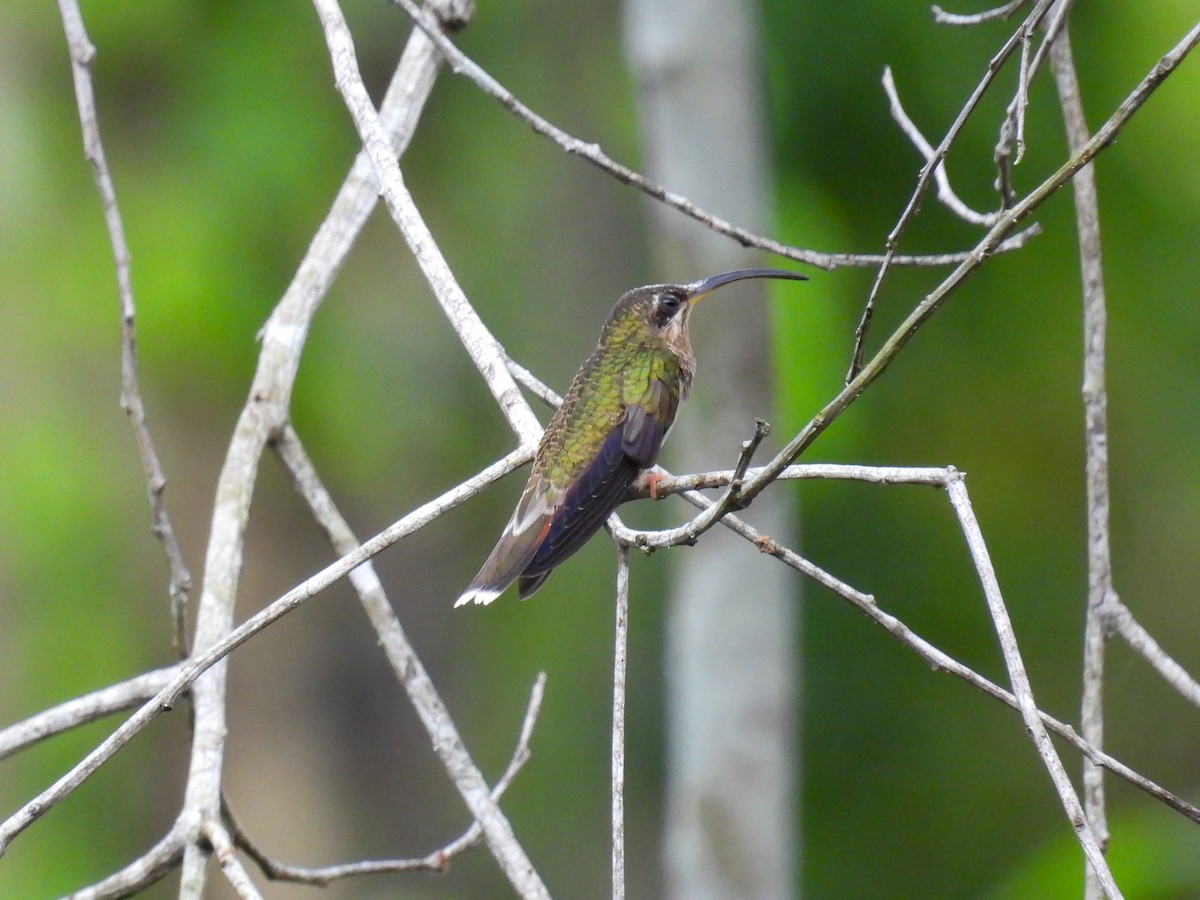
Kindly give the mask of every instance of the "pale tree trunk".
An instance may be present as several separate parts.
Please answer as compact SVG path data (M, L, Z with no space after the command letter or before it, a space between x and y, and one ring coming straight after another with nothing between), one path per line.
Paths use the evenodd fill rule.
M697 549L673 551L666 640L668 792L665 844L668 896L690 900L706 898L787 898L795 895L797 860L797 580L718 528L707 534ZM626 0L626 44L638 90L646 174L727 219L768 233L767 151L756 7L741 0ZM733 465L741 442L752 434L755 417L770 417L769 339L762 283L754 282L701 303L693 319L693 341L699 363L698 383L673 435L668 464L687 471ZM662 280L688 280L763 261L660 205L652 206L654 250ZM755 502L749 515L762 531L794 547L793 512L782 491L769 491Z

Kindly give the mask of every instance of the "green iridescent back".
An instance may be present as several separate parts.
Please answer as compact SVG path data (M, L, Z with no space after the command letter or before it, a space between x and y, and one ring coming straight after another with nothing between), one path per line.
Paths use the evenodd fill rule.
M571 384L560 407L548 425L536 455L532 475L544 478L560 489L575 479L594 458L598 449L620 420L626 406L644 402L652 378L664 382L678 401L672 405L672 414L685 397L691 383L694 364L689 346L673 347L656 334L648 322L657 287L648 287L631 293L620 300L604 326L597 348L583 364Z

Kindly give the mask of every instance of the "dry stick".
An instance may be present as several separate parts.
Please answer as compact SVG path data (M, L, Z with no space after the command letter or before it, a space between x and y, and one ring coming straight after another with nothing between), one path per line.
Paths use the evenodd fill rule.
M171 709L182 693L204 673L243 643L380 552L478 493L487 486L529 461L530 451L519 449L486 467L475 475L412 511L357 548L296 586L235 628L206 650L196 651L178 666L177 673L161 690L65 775L0 824L0 856L12 839L76 788L159 714Z
M148 672L67 701L0 730L0 760L44 739L140 704L156 694L180 670L177 664Z
M912 631L902 621L879 608L873 596L856 590L732 514L722 518L722 524L784 564L807 576L849 602L901 643L911 649L938 671L946 671L1014 709L1018 708L1015 696L950 656ZM1040 712L1041 722L1087 757L1175 810L1196 824L1200 824L1200 809L1159 786L1116 759L1098 750L1080 738L1073 728L1044 712ZM943 487L951 480L963 477L955 469L917 469L914 484L938 484ZM898 469L889 477L885 468L865 479L884 484L905 483L905 473L912 470ZM703 510L715 502L695 491L687 491L681 495L691 504ZM847 466L846 478L858 478L857 467ZM665 478L660 484L669 484Z
M584 141L571 135L536 113L462 51L442 33L438 32L427 14L411 0L393 0L435 41L454 73L465 77L539 134L549 139L565 152L585 160L611 176L695 220L714 232L731 238L743 246L756 248L827 270L850 266L862 267L879 265L887 259L894 265L932 267L957 264L965 257L960 253L917 255L838 254L796 248L743 229L705 210L689 200L616 161L603 152L597 143ZM995 250L999 253L1018 249L1041 230L1035 225L1005 241Z
M222 822L207 822L205 830L205 835L212 847L221 870L229 883L241 900L262 900L262 895L257 889L237 854L232 837Z
M935 23L958 26L970 26L996 20L1009 18L1021 7L1026 4L1029 0L1009 0L1011 1L999 7L973 14L956 14L947 12L939 6L935 5L932 7Z
M370 860L320 867L300 867L273 860L251 840L228 805L223 804L223 817L231 830L235 844L247 853L271 880L324 886L344 878L370 874L398 873L417 871L444 872L454 858L478 844L482 837L482 827L476 819L462 835L422 858L406 859ZM497 803L531 756L530 743L544 697L545 673L539 673L533 685L514 751L504 772L491 791L492 800ZM297 475L298 479L307 480L307 476ZM362 571L369 563L354 571Z
M1082 276L1084 349L1082 396L1084 405L1088 567L1088 593L1084 638L1083 678L1080 722L1083 738L1099 749L1103 746L1103 687L1105 646L1117 598L1113 587L1110 543L1110 498L1108 482L1108 445L1106 377L1106 306L1097 197L1093 166L1084 166L1073 180L1073 188ZM1064 26L1049 51L1070 151L1075 153L1089 137L1073 60L1068 30ZM1105 806L1103 769L1084 759L1082 783L1086 815L1102 850L1107 850L1109 838ZM1086 872L1085 897L1097 898L1102 890L1093 869Z
M882 79L882 84L889 103L889 108L893 119L927 163L935 159L935 151L904 109L896 87L891 67L886 65ZM995 223L998 212L982 213L970 208L959 197L952 187L944 158L937 161L933 171L937 189L937 197L953 214L969 223L987 227Z
M619 544L617 559L615 644L614 649L613 712L611 761L612 789L612 884L613 900L625 900L624 778L625 758L625 721L629 593L628 544Z
M1024 136L1029 85L1046 58L1048 49L1054 42L1061 28L1065 25L1067 13L1070 7L1070 0L1062 0L1055 5L1045 26L1043 39L1035 52L1030 51L1034 35L1030 30L1023 33L1021 61L1016 93L1007 109L993 155L997 166L997 187L1005 207L1011 206L1014 195L1012 184L1012 168L1022 160L1025 150Z
M987 65L985 74L970 95L941 141L920 171L912 193L896 224L888 235L885 245L886 253L874 280L856 330L851 362L847 372L846 381L851 383L861 371L865 350L866 335L883 281L891 265L901 236L915 216L933 175L992 82L1013 51L1021 42L1023 34L1031 33L1054 0L1040 0L1023 24L1005 43ZM1014 225L1014 221L1001 233L1000 238ZM970 254L967 259L962 265L968 265Z
M352 38L337 0L313 0L329 49L338 91L342 95L365 150L371 158L386 205L468 351L513 428L525 446L532 446L541 437L541 427L508 371L498 344L466 299L409 194L376 111L361 80ZM549 897L548 892L517 840L510 825L492 801L483 778L464 769L454 780L471 812L481 821L488 846L513 887L525 897Z
M988 551L969 499L963 478L959 477L947 483L948 496L961 525L982 586L999 640L1015 698L1027 730L1053 781L1061 802L1090 866L1092 875L1110 900L1118 900L1122 897L1068 775L1049 737L1036 704L1008 613L1005 607Z
M96 52L87 35L77 0L59 0L59 7L71 57L73 78L85 153L91 165L101 201L115 265L121 316L121 362L122 384L120 404L128 416L134 430L151 509L153 530L162 543L170 571L169 590L175 647L181 656L187 655L186 611L191 575L184 561L167 512L164 496L166 480L148 427L138 382L134 299L130 271L130 253L98 125L90 68Z
M256 862L270 879L323 886L337 880L358 875L420 871L444 872L452 859L478 844L482 837L482 827L476 819L461 836L423 858L402 860L373 860L316 868L307 868L283 864L271 859L251 842L243 830L239 828L230 810L226 806L225 815L234 832L235 842ZM498 802L531 755L529 745L544 696L545 673L539 673L533 685L515 750L507 768L492 790L493 801Z
M433 747L481 827L490 829L489 842L508 839L502 835L509 829L496 803L496 792L488 786L470 756L436 688L407 638L372 565L367 563L351 571L349 577L394 671L408 694L431 739ZM294 483L337 552L343 556L354 551L360 544L339 512L292 428L287 427L276 443L276 449ZM528 738L540 703L545 673L538 677L514 759L523 763L528 756ZM505 848L506 854L518 857L524 853L518 846Z

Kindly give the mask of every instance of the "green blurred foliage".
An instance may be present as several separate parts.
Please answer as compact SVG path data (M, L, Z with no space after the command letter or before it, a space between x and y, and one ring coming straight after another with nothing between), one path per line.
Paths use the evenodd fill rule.
M168 478L168 507L198 585L216 472L256 361L255 333L282 292L356 150L313 11L304 4L86 2L102 127L132 250L143 391ZM79 136L66 52L52 4L7 4L0 11L0 375L0 724L171 659L165 565L151 532L133 438L119 408L118 325L111 257ZM1037 214L1047 233L971 278L873 388L812 447L807 460L957 466L965 471L1040 701L1063 719L1076 718L1085 579L1078 269L1069 194L1063 191ZM1016 715L924 665L840 602L796 582L804 601L803 890L806 897L1078 897L1083 862ZM555 894L606 895L612 549L595 541L532 602L451 614L449 602L478 566L521 485L514 477L384 554L378 564L392 599L486 773L503 769L535 673L550 675L534 758L505 805ZM1116 589L1184 665L1200 670L1194 599L1198 513L1195 237L1200 231L1198 69L1191 61L1146 105L1098 165L1110 307L1109 380ZM231 802L270 852L300 863L426 852L458 833L467 820L346 587L339 585L243 648L233 658L228 768ZM469 296L511 353L560 390L590 347L613 298L633 283L703 274L653 272L643 243L645 200L540 140L461 79L441 78L404 164L406 178ZM354 527L365 537L511 447L513 442L385 215L375 215L315 322L294 397L294 423ZM819 249L877 251L906 201L920 161L891 122L877 78L891 64L910 115L936 140L1012 27L936 28L922 3L766 2L763 11L782 239ZM1005 680L982 600L945 498L928 490L799 484L805 552L966 663ZM636 166L637 138L615 4L485 3L458 42L501 81L550 119ZM180 799L188 730L183 707L145 733L70 800L24 834L0 863L0 897L54 896L121 866L163 834ZM657 896L662 796L661 558L634 559L628 790L631 896ZM805 299L774 305L778 435L795 430L839 388L870 272L816 273ZM1091 124L1097 125L1191 23L1191 3L1097 0L1072 12L1073 40ZM1195 789L1196 715L1117 646L1109 665L1107 742L1117 755L1186 796ZM1183 898L1200 893L1191 829L1138 792L1112 787L1113 864L1130 897ZM332 558L273 461L266 459L257 489L239 615L248 615ZM500 896L506 888L480 851L437 878L386 878L328 888L328 896ZM0 793L5 815L58 775L113 727L105 721L5 761ZM379 97L407 33L402 14L385 3L347 3L368 87ZM988 204L994 124L1013 86L1006 72L949 160L962 197ZM1028 189L1061 160L1065 141L1046 77L1033 90L1019 188ZM886 283L871 339L876 348L939 274L895 272ZM929 199L902 250L939 251L967 246L976 235ZM682 516L668 505L628 513L637 524ZM271 896L300 896L310 889L271 886Z

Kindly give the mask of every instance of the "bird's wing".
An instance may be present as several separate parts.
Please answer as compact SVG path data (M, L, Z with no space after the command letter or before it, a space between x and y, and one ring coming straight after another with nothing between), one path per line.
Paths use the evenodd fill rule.
M620 419L607 436L595 458L571 483L550 522L548 532L526 565L518 582L519 596L523 599L535 592L555 566L575 552L602 526L610 514L622 501L641 470L653 465L673 421L678 404L668 386L657 378L650 378L637 402L626 405Z

